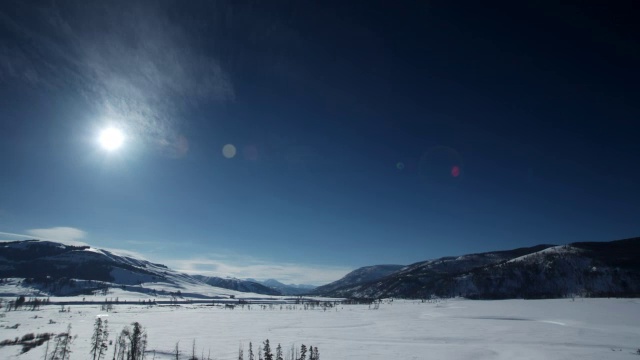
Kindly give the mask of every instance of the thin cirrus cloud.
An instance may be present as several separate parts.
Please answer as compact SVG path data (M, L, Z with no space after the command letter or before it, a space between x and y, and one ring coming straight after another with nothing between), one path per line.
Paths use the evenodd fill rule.
M75 242L86 237L86 232L80 229L72 227L51 227L53 228L31 229L26 231L28 234L38 238L60 241L71 242Z
M188 28L174 24L169 15L170 2L126 2L116 8L100 2L74 2L65 7L52 3L40 7L25 3L15 3L21 13L29 14L16 20L0 10L0 28L11 32L17 40L12 43L0 44L0 79L10 77L37 86L70 89L79 93L95 106L99 118L122 127L142 141L156 146L171 157L182 157L188 150L188 142L179 130L181 112L202 101L226 101L234 99L234 89L229 77L215 57L196 44L204 37L194 27Z
M17 239L33 239L55 241L71 245L88 245L80 240L85 238L87 234L86 232L80 229L72 227L52 227L50 228L31 229L25 230L26 234L22 234L6 232L0 232L0 235L10 236L11 240L5 240L8 241L13 241Z
M53 228L31 229L25 230L26 234L13 233L9 232L0 232L0 234L9 237L9 239L2 239L0 242L6 242L15 241L19 239L31 239L60 242L66 245L81 246L89 246L108 251L117 255L130 257L144 260L148 260L146 256L139 252L130 250L100 246L93 246L80 240L87 237L87 232L77 228L71 227L51 227Z
M222 259L200 257L202 258L165 260L165 264L179 271L189 274L198 274L207 276L232 277L244 279L249 278L261 280L272 278L285 283L321 285L334 281L342 277L352 270L352 268L288 263L276 263L264 261L259 259L243 257L239 259L226 258Z

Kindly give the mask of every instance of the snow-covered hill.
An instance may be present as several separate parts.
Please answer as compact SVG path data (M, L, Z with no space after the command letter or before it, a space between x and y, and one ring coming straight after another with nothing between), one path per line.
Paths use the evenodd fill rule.
M201 275L192 275L192 277L212 286L244 292L249 292L267 295L282 295L282 292L254 281L244 280L233 278L210 277Z
M359 268L349 273L342 278L331 283L318 287L311 292L315 294L321 294L332 293L337 290L343 288L350 288L381 279L405 267L402 265L375 265L373 266L368 266Z
M640 296L640 237L610 242L575 243L561 246L543 245L527 248L443 258L416 263L408 266L394 265L379 265L357 269L336 282L316 288L312 293L320 296L377 298L388 297L421 298L462 296L472 298L547 298L577 295L588 296ZM246 298L280 294L277 290L261 284L245 280L192 276L175 271L163 265L89 246L72 246L48 241L28 240L0 243L0 296L28 295L33 296L105 295L123 292L144 298L168 297L212 298L229 297Z
M113 252L88 246L74 246L48 241L28 240L26 241L0 242L0 280L0 296L28 295L47 296L98 295L102 296L118 294L146 298L158 298L183 297L188 298L250 297L261 295L250 291L258 289L243 288L238 291L208 284L187 274L180 273L165 266L129 256L120 255ZM271 289L265 287L267 292L274 293Z
M392 297L427 298L433 296L447 297L460 296L475 298L552 298L576 295L589 296L638 296L640 292L640 237L610 242L584 242L561 246L543 245L512 250L442 258L413 264L378 280L338 287L317 294L346 297L364 297L369 298Z

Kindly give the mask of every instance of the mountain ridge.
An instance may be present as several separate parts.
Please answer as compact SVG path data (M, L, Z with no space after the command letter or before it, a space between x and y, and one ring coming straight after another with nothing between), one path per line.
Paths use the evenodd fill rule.
M285 284L275 279L269 279L261 281L256 281L264 285L279 291L284 295L303 295L308 294L317 287L315 286L304 284Z
M361 267L350 272L340 279L330 283L318 287L311 291L311 294L317 294L330 293L337 289L371 281L375 281L403 268L404 268L404 265L396 265L385 264L381 265L374 265Z
M308 291L302 287L297 294L337 297L374 298L393 297L410 298L449 297L458 296L481 299L526 298L545 298L575 296L638 296L640 292L640 237L605 242L577 242L565 245L542 244L530 247L445 257L418 262L408 265L376 265L359 268L333 282ZM184 294L196 297L236 296L241 294L292 295L269 285L283 284L275 280L269 279L267 286L256 281L182 274L163 265L87 245L67 245L50 241L25 240L21 241L0 242L0 279L21 279L22 286L31 287L41 293L64 296L76 294L95 293L110 288L118 287L143 294Z
M561 246L545 244L522 248L464 255L456 257L451 256L414 263L379 279L334 288L324 292L321 286L316 294L324 296L379 298L384 297L427 298L434 296L443 297L459 296L482 299L523 298L547 298L579 295L586 296L637 296L640 292L640 237L606 242L578 242Z
M196 275L190 275L193 277L209 285L243 292L249 292L267 295L284 295L276 289L266 286L258 282L233 278L225 278L212 276Z
M16 291L30 291L45 295L64 296L86 294L107 293L108 289L119 288L132 292L162 296L172 296L176 295L198 297L241 296L243 292L263 295L280 295L270 288L257 284L253 287L247 285L237 284L232 281L226 282L220 277L215 286L190 275L178 272L164 265L126 255L119 255L112 251L92 247L88 245L71 245L49 241L32 240L0 242L0 279L23 279L19 283L13 282Z

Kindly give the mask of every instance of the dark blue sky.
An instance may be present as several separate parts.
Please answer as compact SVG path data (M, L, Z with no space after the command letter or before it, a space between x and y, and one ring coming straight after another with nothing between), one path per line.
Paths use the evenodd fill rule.
M0 231L7 240L21 235L83 241L96 246L127 249L187 271L312 283L327 282L358 266L385 263L406 264L435 257L550 243L614 240L640 234L639 104L640 46L630 1L591 6L497 3L421 4L389 2L169 2L129 2L96 4L7 1L0 6ZM98 144L99 133L109 126L124 132L124 146L109 153ZM229 143L237 149L234 157L226 158L221 150Z

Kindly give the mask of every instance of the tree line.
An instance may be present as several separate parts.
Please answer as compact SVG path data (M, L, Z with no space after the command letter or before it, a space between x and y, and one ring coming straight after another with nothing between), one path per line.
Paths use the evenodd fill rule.
M275 349L275 352L272 352L271 346L269 341L267 338L257 350L258 360L320 360L320 354L317 347L310 346L308 347L304 344L300 345L299 351L293 344L285 356L282 346L278 344ZM248 356L246 360L256 360L256 356L253 351L253 346L251 342L249 342ZM238 360L245 360L243 347L241 343L238 354Z
M7 301L6 307L6 311L10 311L12 310L16 311L22 308L28 309L33 311L38 310L41 305L46 305L50 303L49 298L44 299L35 298L31 298L27 299L24 295L19 295L15 300L11 300ZM4 299L0 299L0 309L4 308Z
M109 341L109 331L108 320L97 317L94 323L90 346L89 359L94 360L143 360L151 353L155 356L155 352L147 351L147 332L140 323L134 322L129 326L125 326L114 341ZM250 341L246 358L242 344L239 346L238 360L320 360L320 355L318 347L310 346L303 344L298 348L292 345L287 354L279 343L273 351L268 338L254 351L253 343ZM51 337L47 336L44 360L69 360L72 353L72 345L77 336L71 334L71 325L67 326L67 331ZM206 358L203 350L199 358L196 354L196 345L194 340L188 360L211 360L210 351ZM173 353L176 360L184 359L183 354L180 350L178 341L175 345ZM111 345L112 350L108 351Z

